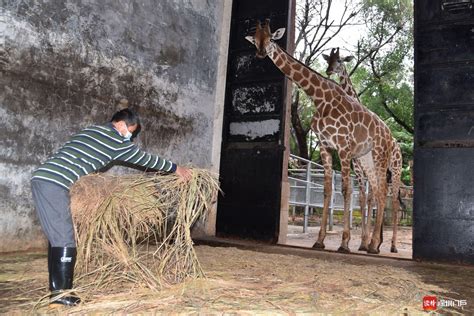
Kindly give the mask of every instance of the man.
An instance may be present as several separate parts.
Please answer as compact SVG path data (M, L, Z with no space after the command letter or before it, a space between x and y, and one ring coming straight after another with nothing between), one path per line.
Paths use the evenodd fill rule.
M76 245L70 207L69 187L81 177L105 167L114 161L120 161L144 168L148 170L174 172L187 182L191 176L191 170L178 166L170 161L154 155L149 154L139 149L131 140L132 134L140 128L140 123L138 115L129 109L124 109L114 114L110 123L102 126L92 126L84 129L74 136L67 142L50 158L34 171L31 182L33 197L42 228L49 242L48 259L49 283L52 301L50 305L77 305L81 300L73 295L57 297L63 290L71 289L73 284L74 265L76 258Z

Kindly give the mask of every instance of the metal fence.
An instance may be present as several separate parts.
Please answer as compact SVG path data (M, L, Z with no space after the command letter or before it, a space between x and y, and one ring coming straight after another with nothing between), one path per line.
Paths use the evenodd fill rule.
M295 155L290 154L290 167L288 170L288 178L290 186L290 193L289 204L292 206L299 206L304 207L304 213L303 232L307 232L308 224L308 220L311 208L319 207L322 208L324 200L324 170L323 166ZM332 230L334 222L334 210L344 210L344 200L342 192L342 177L340 172L334 170L332 178L332 193L329 204L329 230ZM359 200L359 186L354 176L351 176L352 186L352 192L350 204L350 226L352 229L353 217L353 209L360 209ZM304 169L296 167L292 168L291 165L296 166L305 165ZM373 208L370 213L371 217L376 206L373 203ZM368 185L366 185L365 191L367 196L368 190ZM369 214L366 208L364 218Z

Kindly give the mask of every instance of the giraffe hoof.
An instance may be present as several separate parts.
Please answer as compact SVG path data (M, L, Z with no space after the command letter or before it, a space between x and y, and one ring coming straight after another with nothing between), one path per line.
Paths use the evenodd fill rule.
M368 248L367 253L372 254L378 254L380 253L379 249L375 248L376 247L369 246L369 250Z
M347 247L340 246L337 251L337 252L342 253L349 253L351 252L349 248Z
M398 253L398 251L396 247L394 246L392 246L390 251L393 253Z
M361 251L368 251L368 247L365 245L361 245L358 250Z
M313 246L312 248L321 250L325 248L325 247L324 243L320 242L316 242Z

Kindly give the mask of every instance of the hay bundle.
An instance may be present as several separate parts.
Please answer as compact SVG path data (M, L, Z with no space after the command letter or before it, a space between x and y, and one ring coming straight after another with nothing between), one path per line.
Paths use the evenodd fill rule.
M181 282L187 277L194 277L202 275L202 271L194 251L191 236L191 227L198 218L203 218L216 198L218 187L216 176L203 169L193 169L192 179L188 182L183 182L174 174L167 175L155 174L116 176L92 175L84 177L71 188L71 206L76 233L78 256L76 266L76 288L84 293L91 288L100 289L103 294L116 292L124 288L146 288L159 291L163 285Z

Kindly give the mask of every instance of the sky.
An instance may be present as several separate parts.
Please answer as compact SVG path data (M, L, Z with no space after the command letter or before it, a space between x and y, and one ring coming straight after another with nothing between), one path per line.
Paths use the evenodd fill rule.
M326 44L323 50L323 53L329 54L332 48L339 47L341 56L345 57L351 55L356 57L357 47L358 40L359 40L367 34L367 26L363 16L359 15L352 19L350 23L342 28L342 30L332 39ZM329 22L333 22L335 26L339 24L340 20L345 8L345 4L349 3L351 9L357 10L361 0L332 0ZM296 0L297 12L304 4L306 0ZM404 62L408 68L412 66L413 62L407 54L407 58ZM323 60L320 56L316 56L316 61L320 64L324 64ZM317 3L321 1L325 4L324 8L326 8L328 0L312 0ZM319 16L315 16L313 19L315 24L320 20ZM298 52L302 48L301 44L297 49L295 56L299 57ZM351 10L348 9L345 14L346 18L348 16ZM383 49L390 49L388 45ZM296 32L296 37L299 35ZM331 28L334 30L337 28Z
M355 47L357 46L357 42L362 36L365 32L365 25L361 22L355 19L359 18L354 18L351 25L346 25L337 36L336 36L326 45L326 49L329 50L334 47L340 47L341 54L345 55L349 55L350 53L355 51ZM330 21L334 21L334 25L337 25L340 20L342 13L344 9L345 0L333 0L330 13ZM304 5L305 0L297 0L297 6L300 6ZM357 0L352 0L352 2L357 3ZM348 14L346 11L346 17Z

